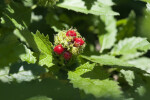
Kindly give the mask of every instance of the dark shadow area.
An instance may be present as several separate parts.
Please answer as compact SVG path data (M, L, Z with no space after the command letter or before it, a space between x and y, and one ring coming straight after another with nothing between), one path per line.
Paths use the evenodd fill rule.
M130 70L135 72L142 73L143 74L148 72L145 71L140 69L133 66L128 67L126 66L118 66L116 67L116 65L111 66L112 68L117 68L126 70ZM108 67L110 67L109 65Z
M30 24L31 16L31 9L27 7L23 6L19 3L14 2L10 2L10 6L14 11L14 13L13 13L7 9L5 9L5 11L3 13L3 17L5 21L6 22L2 25L5 29L5 27L11 29L16 29L16 25L15 24L17 21L18 25L17 23L17 28L19 27L18 31L17 31L18 33L16 34L21 34L25 39L27 43L26 42L27 47L31 48L32 46L32 50L36 52L40 52L39 51L36 44L34 40L34 38L30 31L27 28L26 30L26 25L28 26ZM17 49L17 48L15 49L18 50L19 53L20 51L19 49L21 48ZM39 58L40 57L37 57L37 62ZM18 54L17 56L18 58L20 54ZM21 45L23 49L25 48ZM7 48L9 50L10 50L8 46ZM9 51L12 52L13 52L13 50ZM19 37L14 36L17 38ZM12 40L9 41L13 42ZM14 21L11 20L15 19L14 20ZM12 31L11 35L13 33ZM23 28L24 26L24 30ZM24 40L23 42L25 42ZM16 46L18 47L20 46ZM10 19L11 18L13 19ZM25 50L24 51L25 53ZM14 57L15 59L15 56Z
M43 20L38 21L34 21L30 24L29 29L31 32L36 33L37 30L39 30L41 34L42 33L45 35L49 35L49 38L51 39L49 39L53 44L54 40L54 33L55 33L53 29L48 25L47 25L45 20L41 19ZM42 26L42 27L41 28L41 26Z
M21 66L23 66L23 67L25 71L29 71L30 70L31 71L33 75L37 76L46 72L45 68L36 64L29 64L26 62L20 62L16 63L10 66L10 69L9 74L19 73L18 72Z
M93 55L99 55L99 51L96 51L96 44L91 44L87 42L89 41L86 42L88 45L87 44L82 55L90 56ZM93 47L93 45L94 45L94 46Z
M22 63L18 62L13 64L10 66L9 74L11 74L18 73L20 68L22 65Z
M57 2L55 3L60 3L64 2L64 0L60 0Z
M97 29L98 28L100 32L99 35L106 34L107 33L106 26L104 22L104 21L101 20L101 18L98 18L98 22L97 27L98 25Z
M126 18L131 11L132 10L134 10L136 14L137 15L139 15L137 17L141 16L143 11L141 10L145 7L145 3L138 0L113 0L113 2L117 3L113 6L113 10L119 13L120 15L121 16L116 16L118 20L119 19Z
M81 0L85 2L85 5L88 10L89 10L93 7L91 6L95 4L93 3L98 0Z
M149 91L150 87L149 85L150 81L150 77L148 76L144 76L143 74L136 72L134 72L134 74L135 78L131 80L133 81L133 86L130 86L127 81L126 81L124 77L120 77L118 81L119 81L119 85L121 86L123 91L124 91L124 96L127 98L135 98L135 100L150 100L149 93L150 93ZM142 88L145 89L143 92ZM142 89L140 90L137 89ZM139 92L141 93L138 93ZM140 94L142 95L139 95Z
M0 0L0 16L2 16L2 12L3 12L6 6L5 2L3 1L5 0ZM1 22L1 18L0 20Z
M23 43L24 44L28 47L26 48L30 48L30 50L38 54L36 54L37 63L39 60L39 55L40 51L37 46L36 41L35 43L34 37L31 32L27 29L23 29L25 30L20 30L20 34L24 37L27 43L24 43L24 40Z
M80 100L80 95L78 91L78 89L75 89L71 86L73 85L68 84L64 84L63 82L57 80L49 79L45 79L40 82L36 80L35 81L27 82L23 82L19 84L20 83L14 83L8 84L4 83L0 83L0 94L1 100L24 100L31 97L36 96L46 96L53 99L54 100Z
M84 78L97 79L103 80L108 78L109 76L109 74L106 69L103 68L99 66L95 66L93 70L82 75L80 76Z
M4 26L7 27L12 28L16 28L13 21L13 24L8 17L8 15L11 19L12 18L18 23L22 25L27 25L27 27L30 23L31 15L31 9L27 7L23 6L19 3L15 2L11 2L9 3L10 7L14 10L14 13L13 13L7 9L5 9L3 13L5 21L5 22Z
M145 54L144 55L144 56L149 57L150 57L150 50Z
M120 58L124 55L119 54L121 55L117 55L114 57L119 58Z
M24 70L28 71L29 69L33 74L34 75L39 75L46 72L45 68L36 64L28 64L27 62L23 62L23 64Z
M4 33L5 35L3 36L3 30L2 33L0 32L0 36L2 34L2 37L0 39L0 53L1 51L0 56L0 67L9 66L10 64L15 62L19 60L19 57L20 55L25 53L25 49L23 45L20 45L18 40L17 39L17 38L14 34L10 33L11 34L6 34Z

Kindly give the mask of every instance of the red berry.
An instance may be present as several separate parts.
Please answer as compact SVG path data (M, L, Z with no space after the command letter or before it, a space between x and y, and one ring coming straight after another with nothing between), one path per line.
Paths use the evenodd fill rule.
M76 47L80 46L84 44L84 40L81 38L75 38L74 41L74 46Z
M64 52L64 49L60 43L59 45L55 46L54 51L56 53L60 55L61 54Z
M69 30L68 32L67 30L66 36L76 37L77 35L75 31L73 30Z
M67 60L71 59L72 55L69 51L67 51L64 53L64 57L66 61Z

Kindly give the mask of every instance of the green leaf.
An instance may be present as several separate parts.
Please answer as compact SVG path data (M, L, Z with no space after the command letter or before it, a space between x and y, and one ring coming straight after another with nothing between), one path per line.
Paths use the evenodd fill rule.
M145 71L150 74L150 58L142 57L140 58L138 58L133 60L129 60L128 63L129 63L140 69Z
M32 97L28 99L25 100L52 100L52 99L45 96L36 96Z
M123 70L123 69L119 72L121 72L121 75L122 73L124 77L127 82L130 86L129 85L130 88L125 90L128 90L126 92L130 93L130 95L135 95L131 97L137 96L135 97L139 98L137 97L142 96L145 94L146 90L146 85L147 83L145 79L144 81L145 75L144 77L140 75L142 74L140 74L130 70Z
M150 49L150 44L147 40L146 38L137 37L133 37L131 38L127 38L123 40L119 41L119 43L115 45L113 49L111 51L111 55L116 55L114 56L118 55L122 55L122 59L129 59L137 57L144 54L145 53Z
M146 84L144 84L138 88L137 88L136 92L138 92L140 96L140 98L136 98L140 100L141 99L148 100L149 99L150 89L150 85L149 87L150 81L150 77L147 77L146 82Z
M52 11L50 12L46 15L46 23L50 25L50 27L54 29L54 31L58 32L62 30L63 29L69 29L69 26L66 24L61 22L59 17L53 12Z
M102 54L103 50L108 49L110 49L114 44L116 40L117 31L116 26L116 21L114 17L115 16L101 16L101 20L104 22L105 26L104 29L105 27L106 32L99 33L99 36L98 36L101 48L100 51Z
M33 56L33 53L35 52L33 52L25 46L25 49L26 53L21 55L20 54L20 59L23 61L25 61L29 63L36 63L36 59L37 61L36 57Z
M140 0L147 3L146 5L148 13L150 13L150 0Z
M33 0L24 0L22 1L24 5L24 6L28 7L32 7L34 3L33 4Z
M17 42L15 43L0 43L0 48L1 46L0 53L0 67L8 66L9 64L13 63L18 60L19 60L19 55L23 54L24 52L24 47L18 43Z
M4 42L6 38L11 36L10 40L12 40L12 36L13 38L13 40L16 41L18 39L12 34L13 32L12 33L13 30L5 27L1 27L0 30L0 39L1 43L3 40ZM6 40L9 41L9 39Z
M37 47L37 43L36 45L34 38L34 34L32 33L27 29L19 30L20 29L16 29L15 28L14 33L20 40L21 41L26 44L28 48L32 48L34 52L38 52L39 51Z
M38 5L48 7L46 6L51 6L55 4L56 4L56 2L60 1L58 0L36 0L38 1Z
M147 11L150 12L150 3L148 3L146 4L147 8Z
M0 3L0 16L2 16L2 12L4 11L6 4L5 6L4 0L1 0Z
M38 31L37 30L36 34L32 33L27 30L23 30L19 31L20 30L15 30L15 32L16 36L20 38L20 40L26 43L29 48L32 48L33 51L35 56L36 56L36 58L38 62L41 66L45 65L49 67L51 67L53 65L52 60L52 45L50 41L49 42L49 38L48 34L47 36L44 36L44 34L42 34ZM29 62L29 59L25 59L28 60Z
M15 81L19 83L25 81L30 81L34 79L35 79L35 78L32 73L31 71L25 71L23 67L20 67L19 72L15 74L9 75L9 68L7 67L3 68L5 69L0 69L0 80L5 83L7 82L8 83Z
M10 64L15 62L19 60L19 56L24 53L25 53L25 50L22 44L21 45L17 38L13 33L13 30L14 26L19 27L17 28L21 28L23 27L19 24L15 22L17 21L13 20L16 19L18 21L22 22L22 17L23 15L18 13L23 12L22 10L24 10L26 14L27 9L23 7L21 7L20 6L19 4L15 3L14 3L10 5L7 5L7 8L5 8L5 12L3 12L3 17L1 17L1 21L0 36L0 61L1 59L0 63L0 67L9 66ZM29 23L27 22L31 20L30 19L28 20L29 19L25 20L23 17L23 21L24 19L26 23ZM17 8L18 7L20 7L20 9L20 10ZM26 15L28 19L28 16L29 14Z
M143 17L139 19L139 23L140 22L137 29L139 37L140 36L149 38L148 39L149 42L150 40L150 27L149 29L150 23L150 13L145 11L144 12L143 11L144 15Z
M29 30L25 29L25 27L21 25L15 20L11 20L16 27L17 28L19 28L15 30L14 33L22 42L25 42L28 47L32 48L35 53L35 54L37 57L37 59L39 63L41 66L45 65L49 67L51 67L53 65L52 62L52 44L50 43L48 35L46 36L45 37L43 33L42 35L38 30L36 33L36 34L31 33ZM19 26L21 27L18 27Z
M86 63L86 64L79 66L81 67L76 68L76 70L74 71L70 71L68 74L68 79L70 79L70 82L73 84L74 88L78 88L82 90L85 90L83 91L87 94L92 94L96 97L98 98L101 97L108 97L106 98L111 97L116 98L121 96L121 92L120 90L117 82L107 79L102 80L96 79L85 78L81 77L81 75L87 72L92 71L95 65L96 64L92 64Z
M32 99L29 97L34 97L38 100L43 97L51 99L49 98L53 98L55 100L81 100L80 98L80 94L78 90L79 89L74 89L71 84L65 84L66 82L54 79L48 78L47 79L43 79L39 81L40 80L33 80L29 82L23 82L19 83L13 82L10 84L0 82L0 96L2 100L21 100ZM20 92L15 92L17 91L19 91ZM5 88L8 87L8 89ZM35 97L36 95L37 97L37 98ZM14 92L12 92L13 90Z
M11 2L9 6L8 4L8 6L3 14L5 15L2 17L4 21L3 26L11 28L15 28L16 27L20 29L24 28L21 26L26 26L26 27L30 24L31 16L31 9L27 7L25 7L18 3Z
M136 18L134 11L131 11L128 17L128 18L120 20L117 22L119 31L118 32L117 36L117 40L120 40L126 37L130 37L134 35L133 34L135 30L135 16Z
M65 1L56 5L59 7L61 7L66 9L71 10L78 12L79 12L87 14L102 15L118 15L118 13L112 11L110 7L110 6L114 5L113 4L111 0L104 0L106 1L102 0L99 0L95 1L91 8L89 9L88 9L85 4L86 0L85 2L82 0L63 0Z
M123 99L126 100L134 100L134 98L126 98L128 99Z
M38 78L39 76L40 75L46 72L44 68L40 66L39 66L36 64L29 64L26 62L22 62L18 63L15 63L10 66L11 67L6 67L2 69L0 69L0 80L5 83L9 83L17 81L15 82L20 83L26 81L30 81Z
M52 45L50 41L49 40L49 36L47 35L48 36L44 36L44 34L42 34L38 31L37 30L36 34L34 34L32 33L34 37L34 40L36 44L38 49L39 59L39 63L41 66L46 65L49 67L51 67L53 65L52 62Z
M129 70L127 70L127 71L122 69L120 72L124 75L125 79L131 87L132 86L134 85L133 79L134 80L135 79L134 72Z
M137 93L141 96L143 96L146 92L145 86L139 86L136 90Z
M46 36L45 37L43 33L42 35L38 30L36 33L36 34L31 33L30 31L23 26L18 23L17 20L12 20L10 19L16 27L17 28L19 28L15 30L14 33L22 42L26 42L25 43L28 47L32 48L35 53L38 63L42 66L45 65L49 67L51 67L53 65L52 62L52 44L50 43L48 35Z
M95 66L92 70L81 75L83 78L87 78L96 79L101 79L99 80L107 79L110 75L110 74L107 69L102 67L103 66Z
M101 64L101 65L105 65L116 66L131 67L134 65L128 63L123 60L116 58L113 56L105 55L101 55L103 56L90 56L92 57L82 56L82 57L90 61Z
M140 0L148 3L150 3L150 0Z
M16 37L11 33L12 34L7 34L6 36L6 33L1 41L0 39L0 67L8 66L10 64L15 62L19 60L19 57L20 55L25 53L25 50L22 44L20 44Z

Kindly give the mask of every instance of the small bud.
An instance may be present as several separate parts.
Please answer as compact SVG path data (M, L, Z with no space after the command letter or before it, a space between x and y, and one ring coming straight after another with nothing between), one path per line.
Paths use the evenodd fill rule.
M64 57L66 61L67 60L71 59L72 55L69 51L67 51L64 53Z

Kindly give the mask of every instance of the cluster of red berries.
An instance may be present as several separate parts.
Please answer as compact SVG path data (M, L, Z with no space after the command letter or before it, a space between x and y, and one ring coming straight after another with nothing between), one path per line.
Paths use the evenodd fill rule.
M67 31L66 35L67 37L71 37L73 41L72 41L74 45L74 47L79 47L83 45L84 44L84 40L82 38L78 38L76 32L74 30L70 30L68 31ZM54 52L59 55L63 54L64 59L67 60L71 59L72 55L72 53L68 51L66 51L68 50L61 45L63 44L58 44L60 45L56 45L54 48Z

